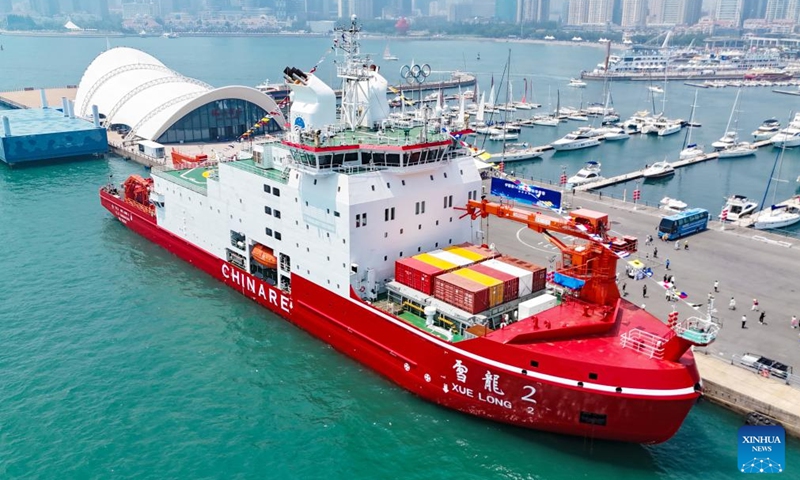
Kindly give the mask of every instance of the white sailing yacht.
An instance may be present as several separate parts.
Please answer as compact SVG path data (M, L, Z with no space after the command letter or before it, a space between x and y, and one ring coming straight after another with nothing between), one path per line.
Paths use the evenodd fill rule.
M388 61L395 61L399 60L399 58L391 53L390 50L388 43L384 51L383 56L383 60Z
M771 206L763 209L754 216L754 228L761 230L782 228L793 225L800 222L800 197L795 198L776 204L775 199L777 192L777 185L773 190L773 197ZM782 147L776 158L777 169L773 165L773 171L777 171L777 177L770 177L767 186L762 204L765 204L770 187L772 182L787 182L784 180L780 179L780 175L785 148L786 147Z
M703 149L696 144L691 143L691 136L694 123L695 112L696 108L698 91L695 89L695 95L686 136L684 140L684 145L679 155L679 160L684 160L697 157L704 154Z
M722 150L734 146L738 140L737 132L731 129L731 123L733 120L741 91L741 86L737 91L737 92L724 134L718 141L712 143L712 147L716 150Z

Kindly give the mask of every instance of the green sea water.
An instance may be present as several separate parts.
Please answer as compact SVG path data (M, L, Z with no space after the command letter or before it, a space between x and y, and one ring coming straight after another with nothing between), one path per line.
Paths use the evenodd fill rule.
M642 446L586 440L499 425L440 408L409 394L123 227L99 206L98 187L111 180L119 182L132 173L146 174L140 166L112 157L100 160L18 169L0 168L0 422L0 478L108 479L113 478L363 478L708 479L737 479L736 432L743 419L708 403L698 404L673 440L658 446ZM28 47L28 55L16 57L22 85L40 78L24 78L51 59L52 84L74 83L92 54L61 39L3 38L4 53ZM219 85L237 81L223 63L223 50L207 39L154 40L133 38L130 43L152 41L152 48L196 50L211 49L218 60L173 66L193 76L212 69ZM785 478L800 478L800 446L794 441L788 447ZM30 60L46 40L54 51L75 56L59 64L55 56ZM253 42L240 52L255 62L261 39L213 39L222 43ZM314 41L303 50L309 58L318 54ZM393 53L402 54L412 45L392 44ZM59 77L67 67L78 73ZM259 72L275 66L258 64Z

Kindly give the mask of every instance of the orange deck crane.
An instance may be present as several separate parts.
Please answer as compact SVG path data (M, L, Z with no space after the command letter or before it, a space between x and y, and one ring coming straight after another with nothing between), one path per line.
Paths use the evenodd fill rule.
M608 236L609 224L608 215L586 209L578 209L571 212L568 218L556 217L517 208L508 203L494 203L483 198L479 200L469 200L466 207L457 209L465 210L472 219L485 218L491 215L524 224L530 229L542 234L562 252L562 261L556 268L557 272L567 276L579 279L585 282L579 293L579 298L592 303L611 306L620 298L615 279L617 262L621 254L635 252L637 248L637 238L628 236L620 238ZM568 245L555 236L551 232L586 240L586 243Z

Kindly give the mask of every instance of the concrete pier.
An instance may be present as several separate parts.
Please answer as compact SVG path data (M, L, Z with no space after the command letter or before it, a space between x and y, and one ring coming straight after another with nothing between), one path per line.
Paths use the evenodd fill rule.
M576 190L596 190L643 177L644 169L604 179L594 182L576 186ZM719 152L710 152L692 158L671 162L671 165L676 169L719 158ZM751 144L757 148L759 148L771 145L771 140L762 140Z
M28 87L22 90L4 92L0 92L0 104L13 109L18 109L39 108L43 104L41 90ZM48 105L60 105L62 96L70 100L74 100L77 93L77 86L69 86L67 87L44 89L44 99Z

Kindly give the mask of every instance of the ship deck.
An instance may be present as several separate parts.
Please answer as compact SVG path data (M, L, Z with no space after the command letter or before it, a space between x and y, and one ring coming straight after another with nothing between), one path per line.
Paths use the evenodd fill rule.
M154 175L176 183L197 192L205 194L207 189L208 178L214 178L217 174L218 164L205 164L186 168L165 168L153 169ZM224 164L264 177L286 184L286 179L282 171L274 169L258 167L252 159L245 159L227 162Z
M426 136L422 126L414 126L405 128L394 127L383 130L379 132L367 129L345 130L337 132L333 135L322 138L318 146L313 139L306 138L302 143L305 147L325 148L356 145L370 145L393 146L397 147L422 143L440 142L449 140L449 136L445 133L428 131Z
M597 364L600 357L604 366L645 370L656 370L682 368L674 363L655 358L631 348L622 348L621 336L635 327L658 336L666 336L669 331L668 327L646 311L627 301L622 300L616 321L609 318L603 319L604 312L596 308L587 309L585 304L574 301L570 301L537 314L539 324L535 326L533 317L521 320L488 334L485 338L503 344L512 344L516 347L528 350L539 359L549 358L553 360L564 359L589 365Z

